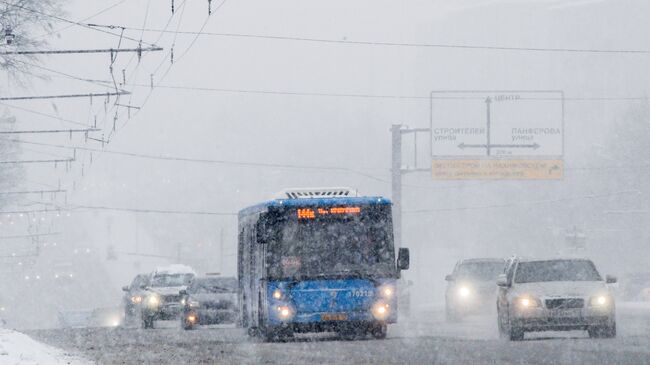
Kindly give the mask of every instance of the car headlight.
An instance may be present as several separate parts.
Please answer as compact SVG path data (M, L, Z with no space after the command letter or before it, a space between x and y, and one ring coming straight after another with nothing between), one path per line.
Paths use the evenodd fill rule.
M379 320L383 320L387 318L389 316L390 312L390 308L389 304L382 302L377 302L372 306L371 311L374 317Z
M515 297L514 303L517 308L523 309L536 308L541 307L541 301L538 299L534 297L530 296L521 296L516 298Z
M395 293L395 289L394 286L390 285L384 285L379 287L379 295L384 298L391 298L393 297Z
M189 300L188 303L189 307L193 308L201 306L200 305L200 303L198 301L194 300Z
M464 299L469 297L471 293L471 291L469 287L465 285L461 285L457 290L457 293L459 297Z
M146 300L146 304L150 307L157 307L160 303L160 299L158 295L149 295Z
M609 296L605 295L595 295L597 296L593 296L590 298L589 305L592 307L606 307L610 305L612 301L612 300Z
M137 304L141 303L142 301L142 296L136 295L137 296L132 296L131 299L132 303Z

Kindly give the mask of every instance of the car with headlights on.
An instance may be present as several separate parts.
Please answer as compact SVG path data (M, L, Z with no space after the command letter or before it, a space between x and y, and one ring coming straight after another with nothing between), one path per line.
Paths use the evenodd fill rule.
M124 309L124 321L127 323L136 323L137 317L141 312L141 304L150 280L150 274L138 274L132 281L130 285L122 287L124 293L122 301Z
M457 321L469 314L483 313L488 311L493 308L495 298L497 293L495 285L495 281L499 274L503 274L506 266L506 260L497 258L475 258L473 259L466 259L458 261L451 274L446 276L445 279L448 283L445 295L445 306L446 319L449 321Z
M150 283L146 290L141 306L142 310L142 322L145 329L153 328L155 320L171 320L176 319L180 316L182 308L180 291L186 289L188 285L196 275L193 269L184 265L170 265L170 266L157 269L151 275Z
M183 308L181 318L181 324L184 329L188 330L193 328L198 325L205 325L229 323L237 323L239 318L238 291L238 282L236 278L230 277L224 277L208 276L193 279L191 283L186 290L181 290Z
M585 259L559 259L539 260L518 258L513 260L507 269L497 280L499 291L497 300L498 326L501 335L513 341L522 340L526 332L547 331L586 330L590 337L612 338L616 336L615 302L607 284L617 283L615 277L607 276L603 279L592 261Z

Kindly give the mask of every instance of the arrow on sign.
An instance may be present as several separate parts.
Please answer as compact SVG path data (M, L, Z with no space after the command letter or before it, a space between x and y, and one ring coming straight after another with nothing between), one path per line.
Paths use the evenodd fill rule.
M514 145L502 144L468 144L462 143L457 146L461 149L470 148L482 148L486 149L491 148L489 149L496 148L531 148L536 150L541 147L538 143L530 144Z

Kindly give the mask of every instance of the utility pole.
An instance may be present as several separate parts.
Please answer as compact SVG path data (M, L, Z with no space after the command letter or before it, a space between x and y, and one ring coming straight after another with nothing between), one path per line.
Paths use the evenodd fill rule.
M393 226L395 247L399 249L402 245L402 175L413 172L429 172L431 168L417 168L417 133L430 133L431 128L406 128L401 125L391 125L392 143L392 153L391 176L392 191L393 215ZM412 168L402 168L402 134L414 134L414 161L416 165Z
M491 156L491 138L490 134L491 128L491 99L492 98L488 97L485 102L486 102L487 122L487 128L486 132L487 140L486 144L487 156Z
M401 173L402 155L402 142L401 125L391 125L392 141L392 160L391 175L392 191L393 213L393 226L395 245L396 249L401 247L402 210L401 207L402 181Z

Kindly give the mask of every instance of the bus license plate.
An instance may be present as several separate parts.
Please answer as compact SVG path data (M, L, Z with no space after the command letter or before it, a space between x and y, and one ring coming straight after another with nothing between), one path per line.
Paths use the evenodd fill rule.
M321 321L342 321L347 320L348 316L344 313L328 313L326 314L321 314Z

